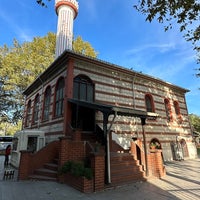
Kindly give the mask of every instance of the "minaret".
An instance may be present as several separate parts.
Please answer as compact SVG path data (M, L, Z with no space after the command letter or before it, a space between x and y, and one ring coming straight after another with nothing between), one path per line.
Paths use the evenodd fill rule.
M62 54L66 49L72 50L73 30L73 22L76 17L78 13L78 2L75 0L55 0L55 9L58 16L57 32L56 37L56 58Z

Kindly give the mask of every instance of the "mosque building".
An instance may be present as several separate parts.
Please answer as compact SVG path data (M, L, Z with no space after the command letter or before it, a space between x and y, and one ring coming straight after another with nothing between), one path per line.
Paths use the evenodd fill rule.
M78 14L79 6L77 0L55 0L55 8L58 19L56 42L56 56L54 62L23 92L26 98L23 125L23 129L15 135L16 139L15 149L12 154L12 164L19 168L19 179L35 178L39 180L42 176L35 173L46 164L56 159L58 168L68 161L77 161L90 160L90 164L93 171L93 185L91 191L101 190L108 184L118 185L133 181L144 180L151 176L161 177L165 175L164 162L192 158L197 156L195 145L192 138L192 132L189 120L185 95L189 90L154 77L111 63L96 58L92 58L72 51L73 23ZM58 176L54 174L51 180L59 180Z

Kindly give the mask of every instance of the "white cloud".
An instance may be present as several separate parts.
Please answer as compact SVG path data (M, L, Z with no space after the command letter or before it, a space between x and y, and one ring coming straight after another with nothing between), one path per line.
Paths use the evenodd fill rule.
M139 48L134 48L126 51L125 53L128 55L140 53L143 53L150 50L152 53L152 51L156 51L162 53L168 52L169 51L175 48L175 44L171 43L167 43L161 44L153 43L155 44L144 44L138 47Z

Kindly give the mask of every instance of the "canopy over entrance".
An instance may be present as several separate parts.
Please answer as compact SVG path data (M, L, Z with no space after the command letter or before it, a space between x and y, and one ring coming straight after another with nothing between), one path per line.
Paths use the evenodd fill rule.
M117 115L126 116L142 118L146 119L147 118L157 117L158 115L155 113L151 113L144 111L139 110L130 108L118 107L110 105L107 105L96 102L92 102L84 101L73 99L68 99L68 102L75 104L79 106L81 106L89 108L97 111L101 111L103 114L110 115Z
M106 142L105 151L106 149L106 171L107 183L111 183L110 166L110 155L109 138L109 134L111 127L113 124L116 116L119 115L123 116L136 117L141 119L142 130L144 146L145 157L146 169L146 174L148 177L148 170L147 153L146 140L144 128L145 123L147 118L154 118L158 117L158 114L154 113L150 113L148 112L135 109L120 107L109 105L102 104L97 102L93 102L83 101L75 99L68 99L68 103L69 102L76 105L81 107L85 107L93 110L102 112L103 114L103 129L104 135ZM110 115L114 115L113 119L108 130L107 126L108 124L108 119Z

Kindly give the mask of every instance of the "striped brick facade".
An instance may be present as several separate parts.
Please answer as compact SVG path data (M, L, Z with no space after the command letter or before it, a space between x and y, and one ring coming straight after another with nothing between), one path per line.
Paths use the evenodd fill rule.
M71 120L71 110L66 105L62 117L56 118L52 115L55 111L55 86L60 77L64 77L65 81L65 95L64 104L67 105L67 98L73 98L73 78L82 75L86 76L93 82L95 90L94 93L94 101L104 104L109 105L141 110L146 112L145 95L151 95L153 100L154 112L158 114L157 119L147 119L145 127L145 131L147 140L147 147L153 138L159 139L163 152L164 160L168 161L173 159L172 144L177 142L180 138L184 139L189 148L192 144L191 130L188 117L188 113L185 98L186 89L174 85L153 77L124 68L95 59L92 59L67 51L58 59L25 91L26 98L25 109L26 108L30 99L31 101L31 111L30 115L33 116L34 100L39 93L40 104L39 119L37 123L33 123L31 116L28 124L26 123L27 117L27 108L25 110L23 127L26 129L36 129L43 130L45 133L47 143L63 135L67 135L68 126L70 126ZM129 149L132 137L142 138L142 129L140 119L131 117L117 116L111 130L111 138L125 149ZM42 121L42 114L44 102L44 94L45 90L49 85L52 91L51 98L50 115L48 121ZM164 100L168 98L171 108L171 121L167 120L165 105ZM103 118L102 113L97 111L95 114L95 123L99 125L102 129L102 122ZM174 102L178 102L180 110L180 115L177 117L174 106ZM191 152L187 147L186 157L194 157L196 152ZM113 116L108 117L110 123L112 120Z

